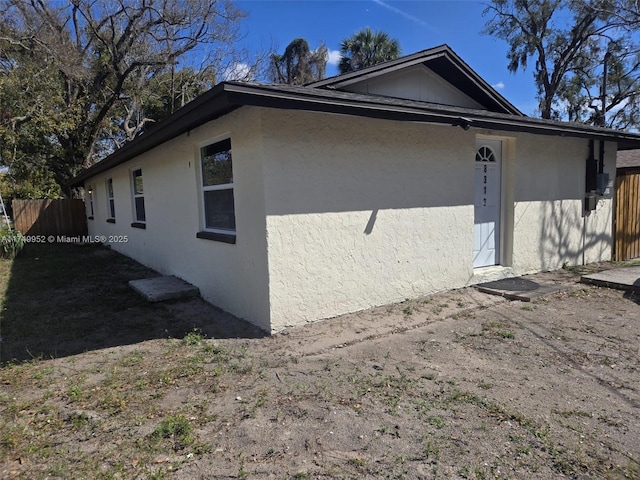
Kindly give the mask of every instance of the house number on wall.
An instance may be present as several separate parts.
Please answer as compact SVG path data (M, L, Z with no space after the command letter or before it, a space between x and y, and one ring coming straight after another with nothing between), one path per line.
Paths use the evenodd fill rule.
M486 146L482 146L476 153L476 162L496 162L495 156L492 150ZM487 207L487 188L488 178L486 174L488 171L488 167L485 163L483 166L483 184L484 182L483 190L483 194L482 205Z

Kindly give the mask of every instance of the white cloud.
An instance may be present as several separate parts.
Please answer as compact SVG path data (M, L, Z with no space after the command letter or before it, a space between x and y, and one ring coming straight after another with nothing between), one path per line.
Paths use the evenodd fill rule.
M501 81L499 81L499 82L493 85L493 89L494 88L498 90L501 90L505 88L505 84Z
M253 73L249 65L241 62L237 62L232 64L225 68L221 75L223 81L231 81L235 80L240 81L249 81L253 80Z
M341 55L340 51L336 50L329 50L328 52L328 56L327 63L331 65L338 65L341 59Z
M425 27L429 26L427 23L420 19L396 7L392 6L385 2L381 0L371 0L376 4L383 7L408 19Z

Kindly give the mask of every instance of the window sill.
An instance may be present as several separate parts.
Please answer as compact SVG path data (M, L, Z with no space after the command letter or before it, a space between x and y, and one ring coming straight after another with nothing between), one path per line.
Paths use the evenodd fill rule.
M87 219L90 220L94 220L94 216L88 216Z
M236 233L229 234L204 231L201 231L196 234L197 238L215 241L232 244L236 243Z
M105 222L115 224L116 222L115 218L109 218L105 220L107 221Z
M131 227L136 228L142 229L146 229L146 223L138 222L133 222L132 224L131 222Z

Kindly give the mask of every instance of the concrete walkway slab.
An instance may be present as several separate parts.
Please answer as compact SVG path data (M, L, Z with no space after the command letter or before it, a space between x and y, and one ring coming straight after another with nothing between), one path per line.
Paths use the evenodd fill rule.
M581 278L581 282L611 288L634 291L640 292L640 266L632 266L630 267L622 267L582 276Z
M572 288L570 285L560 284L547 284L521 277L515 278L508 278L476 285L474 286L482 292L490 294L502 296L510 300L516 300L529 302L533 299Z
M198 288L174 276L162 276L150 278L129 281L129 286L150 302L157 302L172 299L176 299L192 297L197 297L200 293Z

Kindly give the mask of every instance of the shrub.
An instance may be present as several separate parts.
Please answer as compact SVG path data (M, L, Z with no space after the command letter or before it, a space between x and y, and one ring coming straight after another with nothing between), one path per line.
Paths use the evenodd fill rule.
M20 251L24 248L25 242L24 236L18 230L10 230L6 227L0 230L0 256L4 258L12 259L16 257Z

